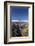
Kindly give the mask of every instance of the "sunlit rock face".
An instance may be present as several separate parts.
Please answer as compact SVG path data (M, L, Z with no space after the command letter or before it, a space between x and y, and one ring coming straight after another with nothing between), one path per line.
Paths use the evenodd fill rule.
M11 32L13 32L12 29L14 24L15 25L14 33L10 33L15 35L12 35L13 37L16 37L17 35L19 36L28 36L28 22L13 22L13 21L11 22ZM19 30L16 28L18 24ZM18 34L21 34L21 35L18 35ZM18 33L17 33L18 30ZM19 30L21 30L19 31Z

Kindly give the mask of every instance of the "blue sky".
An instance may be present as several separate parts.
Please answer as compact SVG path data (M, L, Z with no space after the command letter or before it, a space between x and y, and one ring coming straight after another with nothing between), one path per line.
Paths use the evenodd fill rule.
M20 20L18 19L24 20L28 20L28 7L10 7L10 18L13 20Z

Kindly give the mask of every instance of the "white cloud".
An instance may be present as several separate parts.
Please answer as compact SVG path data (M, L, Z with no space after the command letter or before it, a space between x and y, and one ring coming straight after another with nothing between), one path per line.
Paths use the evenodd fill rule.
M12 20L12 22L28 22L28 20Z

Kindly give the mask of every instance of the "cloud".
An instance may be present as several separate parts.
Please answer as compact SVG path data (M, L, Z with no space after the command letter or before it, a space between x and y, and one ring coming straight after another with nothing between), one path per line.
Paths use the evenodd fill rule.
M28 22L28 20L12 20L12 22Z

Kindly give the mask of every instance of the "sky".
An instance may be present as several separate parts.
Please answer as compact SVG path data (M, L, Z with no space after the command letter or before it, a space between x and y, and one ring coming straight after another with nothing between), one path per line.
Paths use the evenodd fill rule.
M11 20L28 20L28 7L10 7L10 16Z

